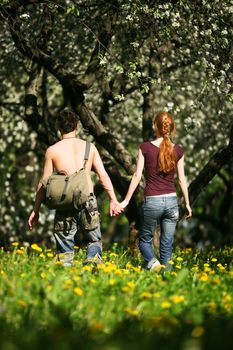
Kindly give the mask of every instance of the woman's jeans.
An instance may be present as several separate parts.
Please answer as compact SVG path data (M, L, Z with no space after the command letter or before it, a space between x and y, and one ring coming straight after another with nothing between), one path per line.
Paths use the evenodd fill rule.
M80 218L79 220L80 213L76 211L59 211L57 210L55 215L54 226L54 236L56 243L56 251L58 255L59 260L63 262L66 266L72 265L73 261L74 253L75 235L80 227ZM100 257L102 254L102 244L100 227L98 226L95 230L87 231L82 229L83 237L83 241L87 247L87 252L86 259L94 258L98 254Z
M174 235L175 230L179 215L179 210L176 196L147 196L145 198L141 213L141 220L139 234L139 247L142 254L149 270L154 261L156 261L155 255L153 247L153 239L154 235L157 225L160 225L160 263L167 266L172 254L172 247Z

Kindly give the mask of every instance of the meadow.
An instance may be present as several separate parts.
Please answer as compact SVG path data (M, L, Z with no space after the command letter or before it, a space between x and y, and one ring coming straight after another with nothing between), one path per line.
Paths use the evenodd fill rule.
M184 350L219 349L231 349L233 344L233 248L226 247L222 249L211 248L207 251L200 251L189 248L176 248L170 262L171 271L150 272L143 269L140 255L132 256L129 251L114 244L111 249L105 251L103 256L105 263L93 266L83 265L85 250L76 248L74 267L63 267L56 259L53 251L34 244L27 248L15 242L9 251L0 251L0 350L33 349L99 349L113 350L122 349L179 349Z

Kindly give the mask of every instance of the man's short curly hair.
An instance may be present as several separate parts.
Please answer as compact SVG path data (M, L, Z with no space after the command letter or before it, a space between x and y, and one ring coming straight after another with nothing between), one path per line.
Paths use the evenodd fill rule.
M57 117L57 127L59 131L63 134L69 133L70 132L76 129L77 125L79 121L79 117L78 116L71 108L67 107L60 111L60 112Z

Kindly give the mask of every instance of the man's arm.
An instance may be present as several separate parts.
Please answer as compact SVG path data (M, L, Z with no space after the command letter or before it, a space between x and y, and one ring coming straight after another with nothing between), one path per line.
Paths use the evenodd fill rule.
M122 210L118 207L118 203L114 190L111 180L105 169L97 148L93 145L92 146L94 151L93 160L93 166L98 176L102 186L107 193L109 197L110 203L110 215L118 215Z
M53 170L53 164L51 156L51 152L50 148L48 148L45 155L45 160L42 178L39 182L37 187L35 201L33 209L29 217L28 222L29 229L32 230L33 226L33 225L37 223L39 218L39 212L42 201L43 203L44 196L44 192L43 190L41 181L52 174Z

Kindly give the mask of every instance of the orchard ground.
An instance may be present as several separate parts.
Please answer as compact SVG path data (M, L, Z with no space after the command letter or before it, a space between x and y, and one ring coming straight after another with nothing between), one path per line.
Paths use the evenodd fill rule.
M144 270L140 255L133 257L128 250L115 244L110 250L104 251L104 264L93 266L83 266L86 251L76 248L74 267L64 267L57 261L53 251L34 244L26 248L15 242L9 251L0 251L0 332L1 340L0 349L70 349L78 347L84 349L180 349L184 350L203 349L230 349L233 343L232 335L233 329L233 248L227 247L220 249L213 248L204 252L188 248L184 249L176 248L171 261L171 271L152 272Z

